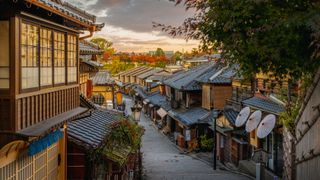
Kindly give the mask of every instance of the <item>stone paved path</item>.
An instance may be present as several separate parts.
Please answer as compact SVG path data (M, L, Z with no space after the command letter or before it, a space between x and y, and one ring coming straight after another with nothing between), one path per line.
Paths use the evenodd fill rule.
M142 148L143 156L144 178L146 180L247 180L248 178L237 174L229 173L228 171L218 170L214 171L211 166L209 166L205 163L184 154L180 154L179 150L163 135L156 130L151 121L142 114L140 124L144 126L145 130L145 134L143 137ZM126 106L128 112L131 113L130 107L132 106L132 102L130 99L126 99L127 104Z

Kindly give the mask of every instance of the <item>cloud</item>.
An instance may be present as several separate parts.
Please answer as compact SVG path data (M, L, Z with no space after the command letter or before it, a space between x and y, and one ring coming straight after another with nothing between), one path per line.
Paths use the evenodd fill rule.
M128 51L145 52L150 50L154 50L159 47L163 48L164 50L185 51L190 50L198 45L198 41L191 40L187 42L183 39L176 38L176 39L165 36L160 33L156 31L146 32L136 32L131 30L127 30L119 27L115 27L110 25L106 25L106 27L102 31L95 34L95 37L103 37L113 42L115 48L119 51Z
M102 31L97 33L96 36L105 37L113 42L116 48L122 51L140 51L153 50L154 48L161 47L168 50L180 50L184 49L187 50L197 46L199 41L191 41L187 43L182 38L173 39L166 34L157 30L152 28L152 22L156 22L176 26L180 25L184 20L184 19L193 15L193 11L185 11L185 8L181 5L176 6L167 0L68 0L69 2L74 4L97 16L98 18L98 22L103 22L107 24Z

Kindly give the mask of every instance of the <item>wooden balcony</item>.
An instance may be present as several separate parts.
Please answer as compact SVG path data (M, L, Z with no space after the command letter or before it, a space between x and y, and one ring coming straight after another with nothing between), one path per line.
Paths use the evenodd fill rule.
M80 102L79 93L79 85L74 85L72 86L66 86L58 88L44 90L44 91L23 94L16 96L15 105L16 106L15 111L15 130L18 131L58 115L67 111L69 111L79 106Z

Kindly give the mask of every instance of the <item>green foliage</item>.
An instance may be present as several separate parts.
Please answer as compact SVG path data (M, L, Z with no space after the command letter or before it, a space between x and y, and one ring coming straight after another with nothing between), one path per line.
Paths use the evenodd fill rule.
M186 39L192 38L201 40L202 44L202 50L211 52L220 49L226 60L232 63L239 63L241 66L242 74L250 78L258 72L272 72L278 78L282 78L288 75L293 79L299 79L303 73L314 73L320 64L319 55L320 57L320 26L319 21L320 3L316 1L312 0L275 1L269 0L260 1L256 0L243 0L239 1L231 0L217 0L199 1L177 0L178 3L185 2L186 9L193 8L197 11L194 17L186 19L182 26L178 27L167 26L160 24L155 24L155 27L159 27L173 36L185 35Z
M213 138L207 138L207 137L206 135L202 135L200 138L200 146L202 150L208 151L212 151L214 143L214 142Z
M98 45L100 49L105 50L105 51L112 47L113 43L103 38L94 38L90 40L92 41L91 42L96 44Z
M164 56L165 55L164 51L160 48L157 48L155 53L156 54L154 55L159 57L160 56Z
M107 70L112 74L113 74L113 75L121 72L124 71L131 69L135 67L136 66L132 63L121 62L120 60L113 60L111 64L105 64L103 68Z
M279 117L280 122L293 134L295 134L294 129L294 123L300 110L303 100L303 99L308 88L311 85L313 78L314 77L308 74L307 74L302 76L301 81L302 84L300 88L300 96L294 99L293 98L289 99L287 95L283 95L280 97L282 101L284 101L286 105L286 111L280 114ZM286 89L282 89L282 93L280 94L286 94L283 92L285 92L289 91Z
M117 146L130 146L133 151L137 150L140 146L141 140L141 136L142 136L144 132L144 128L131 120L127 119L123 119L115 123L111 126L111 132L107 138L107 142L106 147L111 148Z

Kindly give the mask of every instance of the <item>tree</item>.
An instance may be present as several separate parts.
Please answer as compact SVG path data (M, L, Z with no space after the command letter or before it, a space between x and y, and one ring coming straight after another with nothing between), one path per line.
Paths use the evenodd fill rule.
M181 61L182 59L183 54L179 51L176 51L172 57L173 64L174 63L178 62L176 61Z
M289 77L292 79L298 79L305 74L313 74L320 64L319 58L320 56L320 20L319 11L320 3L314 0L273 1L271 0L243 0L239 1L229 0L201 0L197 1L191 0L177 0L174 2L179 3L184 2L186 9L194 8L196 11L195 17L187 18L180 27L174 27L155 23L154 26L160 28L173 36L183 35L186 39L200 39L202 49L207 51L220 50L227 61L231 63L239 63L243 74L247 77L251 77L259 72L273 72L273 75L278 78Z
M90 40L92 41L91 42L96 44L98 45L100 49L105 50L105 51L112 47L113 43L103 38L94 38Z
M156 54L154 55L159 57L160 56L164 56L165 55L164 51L160 48L157 48L155 53Z

